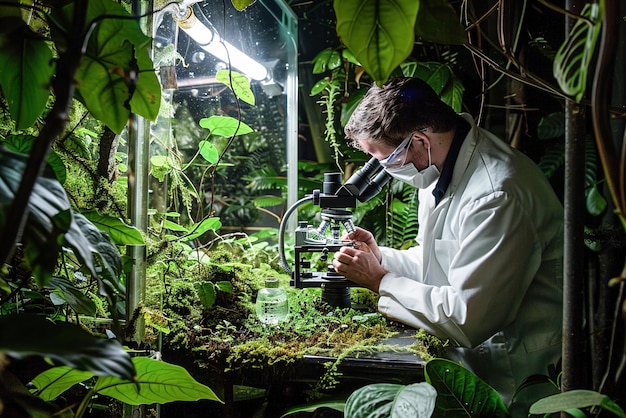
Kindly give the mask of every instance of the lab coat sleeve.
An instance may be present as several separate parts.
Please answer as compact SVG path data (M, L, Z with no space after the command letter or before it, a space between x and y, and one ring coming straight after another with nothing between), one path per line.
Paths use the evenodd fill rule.
M399 250L386 247L380 247L382 258L381 265L389 271L393 271L397 275L411 278L413 280L421 281L422 277L422 248L418 245L405 250Z
M466 204L457 216L450 217L446 220L456 223L450 228L457 236L434 240L434 256L424 278L416 282L407 267L416 264L411 260L412 252L396 253L393 264L386 263L389 273L384 276L380 284L379 310L386 316L417 328L423 328L434 335L465 347L475 347L502 329L514 319L526 292L541 262L541 246L535 224L518 200L503 192L498 191Z

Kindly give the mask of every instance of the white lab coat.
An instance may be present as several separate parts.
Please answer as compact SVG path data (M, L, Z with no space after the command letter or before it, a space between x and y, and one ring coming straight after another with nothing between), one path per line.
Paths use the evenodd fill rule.
M544 175L530 159L490 133L476 126L469 115L461 114L472 126L461 147L450 184L440 203L436 207L432 191L435 185L419 191L419 229L416 246L404 251L381 247L383 266L389 271L380 282L379 309L385 316L414 327L421 328L452 343L450 358L458 360L497 390L508 405L515 390L525 378L533 374L547 374L547 365L558 363L561 353L562 301L563 208ZM529 401L520 393L521 408L527 408Z

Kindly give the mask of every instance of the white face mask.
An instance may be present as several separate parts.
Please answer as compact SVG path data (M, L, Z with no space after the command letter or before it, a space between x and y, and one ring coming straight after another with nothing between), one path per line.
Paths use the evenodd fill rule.
M430 148L428 148L429 166L422 171L418 171L412 162L398 167L384 169L394 178L417 188L423 189L428 187L439 177L440 173L436 166L432 164L431 157Z

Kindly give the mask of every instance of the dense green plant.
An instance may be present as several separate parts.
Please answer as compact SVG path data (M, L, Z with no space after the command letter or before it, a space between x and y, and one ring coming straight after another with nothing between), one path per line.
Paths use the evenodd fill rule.
M17 130L28 128L36 122L37 135L20 137L27 146L18 147L20 152L29 152L29 159L5 152L6 158L14 158L14 167L21 167L15 175L6 173L7 192L3 197L3 245L1 255L4 262L14 252L17 241L24 244L26 260L40 286L45 286L51 278L60 246L53 244L70 231L81 232L89 223L77 224L81 217L77 214L70 215L62 224L59 214L71 208L59 183L55 197L53 186L41 190L42 197L52 203L43 218L34 216L36 208L23 206L31 198L33 187L44 164L51 145L64 130L66 121L63 115L70 114L75 82L78 81L77 96L92 114L118 133L124 128L131 111L153 118L158 107L160 88L147 53L149 41L126 10L116 3L96 0L86 7L69 3L64 7L52 6L42 3L33 7L35 17L31 23L41 34L36 32L22 20L19 2L14 2L14 6L3 6L5 24L1 50L5 64L0 81L10 114ZM103 267L104 276L92 267L90 272L95 278L107 280L99 286L108 293L109 298L124 293L119 281L120 271L119 260L116 272L111 270L115 265L101 257L97 268ZM74 243L72 247L83 265L90 257L105 256L105 248ZM142 243L141 236L127 228L133 238L123 241L119 244ZM57 158L55 178L63 180L64 171ZM16 150L15 137L7 136L3 142ZM28 214L34 222L25 222L25 235L17 235ZM55 97L55 104L49 111L44 107L50 97ZM128 81L124 76L139 71L135 79ZM46 120L37 123L37 118L45 111ZM47 235L41 235L44 226L49 224ZM113 257L118 251L113 247L108 253ZM40 237L38 241L31 242L30 235ZM96 234L92 242L103 239ZM58 54L58 59L52 60L53 54ZM44 36L49 29L49 40ZM16 163L21 157L25 163ZM42 83L32 83L33 79ZM4 167L12 166L7 162Z
M347 418L387 417L395 418L410 417L428 418L432 416L471 417L508 417L508 411L498 393L469 370L455 362L440 358L436 358L427 362L424 369L425 381L406 385L391 383L377 383L365 385L357 389L349 395L344 404L338 402L317 404L312 409L323 407L341 410ZM285 416L305 410L311 410L311 406L291 409Z
M107 133L120 134L134 113L153 120L159 108L161 89L148 54L150 39L144 35L135 17L116 1L96 0L88 2L37 2L27 6L16 0L1 4L0 55L0 82L3 104L0 152L0 228L2 239L0 254L3 266L0 272L0 353L3 359L0 371L0 408L8 413L47 416L60 413L61 407L32 396L5 365L33 355L45 356L65 368L53 368L39 377L40 389L68 388L71 384L50 378L49 374L62 369L64 376L81 375L79 380L70 379L72 384L98 375L93 391L133 404L191 399L179 391L196 385L196 398L217 399L211 391L188 378L169 386L168 395L154 399L137 397L141 384L164 383L158 380L143 383L133 380L153 369L172 370L174 366L142 359L132 359L119 343L127 337L118 319L124 311L125 286L121 255L117 246L143 244L143 236L118 217L100 213L93 207L69 200L63 188L67 176L63 158L49 151L54 145L66 155L88 155L89 147L83 139L99 135L80 128L76 115L84 110L104 128L99 153L107 154L102 146ZM78 326L79 315L100 316L113 320L107 339L95 336ZM81 417L91 400L88 395L75 413ZM100 155L107 166L119 163ZM88 167L92 162L80 157L76 160ZM46 399L54 398L47 392Z
M268 186L269 176L265 180L264 189L255 187L251 182L260 169L273 173L282 173L286 164L283 157L284 139L278 136L271 130L257 129L267 123L264 107L256 106L256 99L249 80L239 72L220 69L216 75L216 82L224 84L219 95L202 110L205 116L196 122L189 113L189 108L184 102L178 103L170 96L169 110L160 115L156 127L162 122L167 126L167 131L157 128L152 136L151 173L162 185L167 195L166 208L154 208L163 211L179 212L181 216L177 221L186 226L210 216L219 217L223 225L232 229L255 226L262 213L278 216L267 207L278 207L286 201L281 194L280 185ZM167 55L171 53L167 47L157 55ZM182 120L169 125L173 118Z
M383 350L416 353L423 358L432 357L443 350L443 342L385 319L375 311L376 295L366 289L352 289L352 309L336 309L325 304L321 297L321 289L297 289L289 286L289 277L281 270L275 248L247 234L217 235L209 249L194 248L185 240L169 240L167 246L149 247L150 266L145 304L147 341L159 345L165 359L176 359L177 364L184 364L195 374L206 376L221 376L225 369L237 373L252 370L270 380L298 366L305 355L325 356L336 360L328 362L325 374L311 381L311 399L333 390L341 376L339 369L346 358L365 355ZM288 320L277 327L264 326L256 317L254 309L254 295L261 288L265 277L278 277L289 296L290 311ZM415 339L413 343L400 347L380 342L402 331ZM193 352L193 362L189 357L189 352Z
M283 416L304 412L313 412L321 408L328 408L343 412L345 416L350 418L381 417L399 418L404 417L458 416L473 417L509 417L507 409L496 391L471 372L458 364L444 359L432 359L425 366L425 382L405 385L390 383L376 383L363 386L351 393L345 401L321 402L289 409ZM626 413L620 406L607 396L597 392L588 390L573 390L563 393L552 395L535 402L530 408L529 414L542 414L546 416L563 411L574 417L598 416L599 409L607 411L618 417L625 417Z

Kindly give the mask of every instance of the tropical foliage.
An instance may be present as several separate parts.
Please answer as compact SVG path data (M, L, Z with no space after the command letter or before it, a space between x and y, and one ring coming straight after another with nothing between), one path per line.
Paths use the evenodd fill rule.
M331 330L335 349L368 330L389 331L381 317L354 312L325 312L316 297L300 299L294 313L299 319L282 334L262 329L249 315L251 298L261 277L276 273L277 255L270 243L273 234L219 234L224 218L250 224L266 208L283 204L284 196L267 196L287 183L263 153L272 154L260 135L237 119L207 114L200 124L198 146L187 156L173 144L164 143L164 152L151 158L151 175L168 186L174 206L151 212L149 236L130 226L126 215L127 157L119 147L120 133L133 125L135 113L151 121L172 111L163 107L162 91L148 53L151 40L144 35L128 5L113 0L25 2L10 0L0 4L0 88L3 101L0 117L0 320L0 354L14 362L38 353L56 364L34 379L35 397L6 368L0 369L0 407L51 415L61 408L49 402L76 385L89 388L72 412L78 416L100 396L128 403L205 399L220 401L212 390L190 378L184 370L151 358L131 357L122 343L133 333L137 317L144 318L149 343L165 342L170 348L203 353L204 366L212 355L227 354L230 367L262 367L269 357L282 364L285 345L279 339L296 339L325 327ZM605 393L620 395L625 351L618 335L623 294L606 285L624 287L624 237L626 208L620 135L611 135L610 119L621 114L610 107L612 61L618 50L607 34L615 33L616 2L588 2L579 14L562 10L547 2L464 2L461 10L442 0L348 1L319 2L333 9L337 38L312 60L315 83L307 87L325 115L323 139L334 157L331 165L301 161L300 194L319 188L322 172L338 169L347 177L367 159L342 141L342 127L368 86L399 74L424 78L456 111L474 111L478 120L502 129L502 137L534 156L557 187L563 180L573 111L563 111L564 104L590 108L592 129L576 131L577 138L586 138L586 155L578 171L584 174L585 231L589 265L600 267L587 273L592 293L583 302L587 316L578 330L589 334L592 358L580 360L593 365L593 390L567 392L533 405L532 413L551 413L567 408L602 408L623 417L623 412ZM411 245L417 229L415 192L392 182L382 194L354 209L354 222L375 232L380 241L399 248ZM122 324L129 267L124 246L145 245L151 284L147 305ZM235 170L244 171L252 187L238 184L232 197L203 199L207 182L227 183ZM413 394L409 386L387 387L387 396L370 396L375 408L411 410L400 393ZM247 80L227 70L217 77L241 101L254 105ZM427 376L442 398L459 399L453 387L433 369L439 362L434 360ZM557 36L540 26L547 19L561 23L566 16L574 21L565 40L559 23ZM101 336L85 331L87 319L96 316L109 323ZM222 163L224 155L236 157L245 151L252 155L242 167ZM251 6L255 0L232 0L238 11ZM461 388L460 398L472 403L476 394ZM332 364L324 382L332 384L336 363ZM237 344L253 333L258 339L250 344ZM160 399L141 398L148 388ZM349 402L359 410L358 393ZM330 353L339 359L351 350ZM280 212L265 211L280 222ZM303 354L295 344L289 354ZM232 146L235 135L243 140ZM496 34L486 26L501 28ZM564 364L566 372L576 365Z
M78 126L82 109L98 122L98 129L120 134L134 113L153 120L159 110L161 89L148 53L151 40L144 35L135 18L120 4L106 0L86 2L38 2L26 8L18 1L4 2L1 7L0 52L0 87L6 104L0 140L0 228L2 239L0 254L3 265L0 276L0 352L2 356L0 410L10 414L41 416L59 413L63 407L50 402L71 386L96 376L91 392L74 411L69 407L63 415L83 416L96 392L131 404L203 399L219 400L210 389L194 381L185 371L152 359L133 359L120 343L127 338L118 318L124 314L125 283L119 246L144 244L143 235L119 218L71 203L62 184L68 181L65 163L58 153L49 151L52 145L63 151L73 150L87 166L92 132ZM58 365L36 378L40 396L32 395L5 366L7 359L31 359L33 355L45 356ZM79 315L104 316L112 322L108 338L93 335L79 325ZM148 385L157 398L139 397L137 390ZM105 165L115 164L103 153Z

